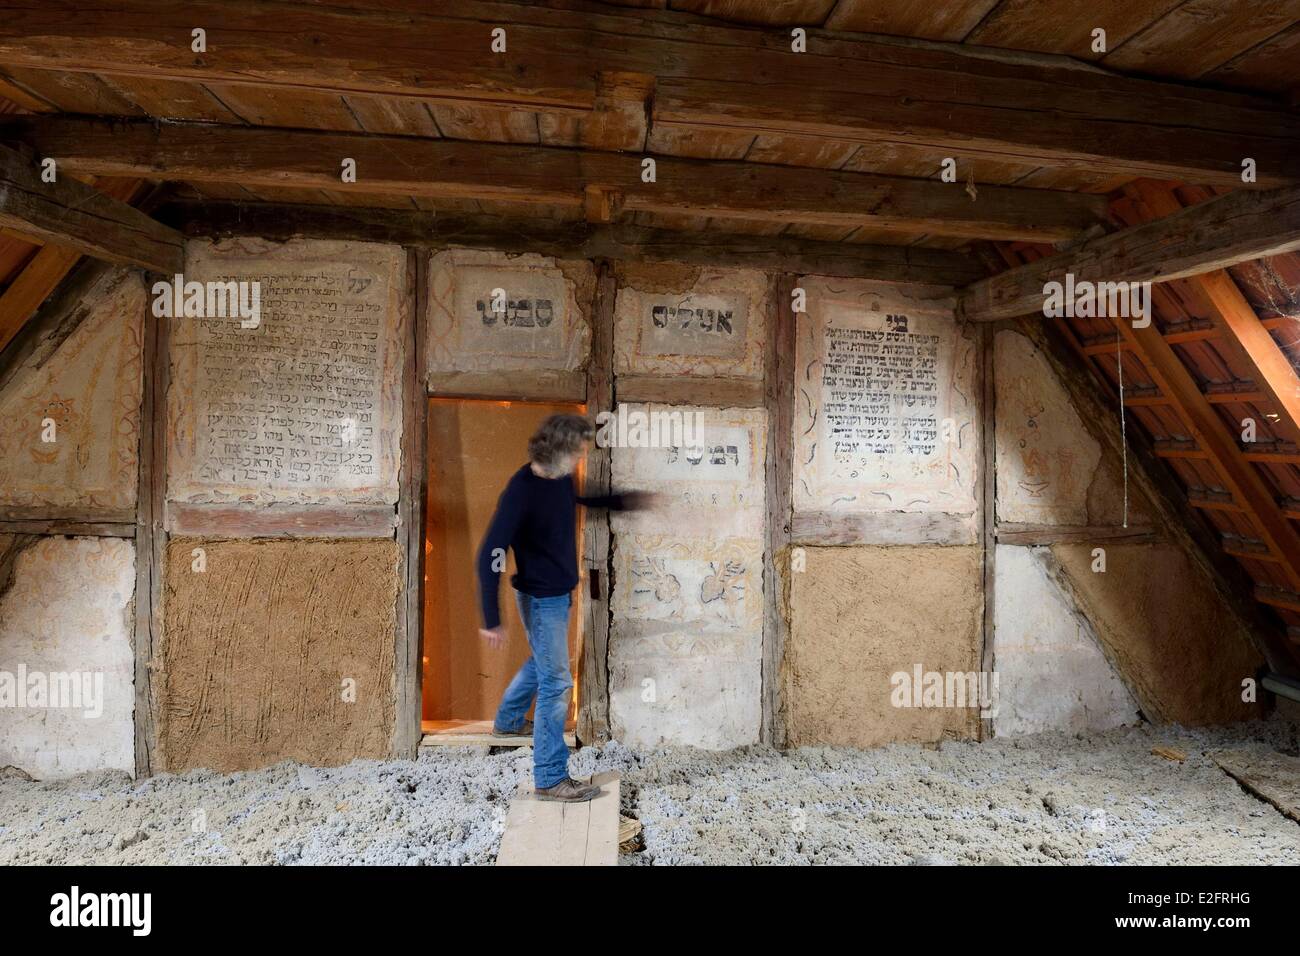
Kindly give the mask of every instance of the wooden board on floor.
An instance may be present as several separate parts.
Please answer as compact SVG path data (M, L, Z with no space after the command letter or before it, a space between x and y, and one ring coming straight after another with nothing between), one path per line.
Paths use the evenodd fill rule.
M537 800L530 788L512 800L497 860L497 866L612 866L617 864L619 840L620 777L615 771L593 776L592 781L601 787L601 792L590 801L583 803L563 803Z
M1211 759L1249 791L1271 804L1288 817L1300 823L1300 760L1272 750L1222 750L1209 755Z
M532 736L520 736L500 737L492 735L492 721L448 720L444 721L424 721L421 746L480 746L511 747L532 746L533 740ZM576 749L577 743L573 730L566 730L564 737L567 746Z

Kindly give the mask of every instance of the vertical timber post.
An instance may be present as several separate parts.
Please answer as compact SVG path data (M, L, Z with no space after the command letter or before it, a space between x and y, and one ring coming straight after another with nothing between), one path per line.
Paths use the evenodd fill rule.
M402 378L403 424L397 531L401 587L398 602L394 684L396 704L393 738L394 756L403 759L415 759L421 737L422 685L421 650L423 615L424 506L427 483L426 440L428 403L425 393L423 334L427 289L428 256L417 249L407 249L405 302L407 314L402 334L406 347Z
M978 492L979 510L981 522L983 613L981 640L981 670L987 675L991 685L995 662L995 569L996 547L996 397L994 371L994 345L996 330L988 323L980 323L977 342L980 367L980 398L978 409L981 425L980 480ZM993 738L992 718L980 718L980 740Z
M585 743L602 743L610 738L608 652L612 577L610 573L610 522L608 512L602 509L584 515L583 566L583 631L581 673L581 704L578 716L577 736ZM592 309L591 353L587 369L586 414L590 419L613 408L613 358L616 279L611 262L602 260L597 263L596 285ZM584 494L605 495L611 489L611 448L593 446L586 465Z
M769 315L769 339L765 353L764 400L767 413L766 473L765 477L767 509L763 575L764 615L762 654L762 721L760 741L783 748L787 738L781 686L783 658L788 627L784 609L789 575L788 549L791 533L795 331L796 321L792 296L798 280L794 275L775 276L772 285L772 305Z

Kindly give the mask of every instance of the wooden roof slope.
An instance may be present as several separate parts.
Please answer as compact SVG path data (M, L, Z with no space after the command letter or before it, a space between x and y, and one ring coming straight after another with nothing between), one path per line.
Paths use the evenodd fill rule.
M1152 285L1152 326L1142 329L1104 317L1050 319L1115 402L1117 419L1121 390L1132 437L1145 445L1174 472L1191 505L1202 513L1224 553L1236 559L1254 584L1254 598L1274 609L1285 624L1289 643L1273 647L1272 666L1295 672L1300 660L1300 333L1300 255L1290 252ZM1125 188L1112 202L1113 221L1121 228L1151 222L1214 197L1212 189L1138 180ZM1011 243L1000 247L1010 266L1034 262L1055 252L1050 247Z

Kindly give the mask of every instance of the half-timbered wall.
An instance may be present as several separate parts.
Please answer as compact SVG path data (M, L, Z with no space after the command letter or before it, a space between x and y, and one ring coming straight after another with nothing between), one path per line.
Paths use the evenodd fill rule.
M277 242L247 237L189 244L185 280L261 282L261 318L156 316L155 276L108 269L84 285L0 383L0 672L16 658L54 670L73 661L104 673L107 705L98 723L0 708L0 760L46 776L105 766L140 771L254 767L289 758L319 764L414 753L419 738L420 538L427 396L575 402L615 416L585 470L589 489L648 490L660 496L654 512L593 516L585 525L579 731L585 740L723 748L754 743L859 745L1111 727L1145 718L1196 723L1252 716L1237 690L1259 662L1243 624L1131 462L1127 473L1104 408L1084 406L1033 335L1007 324L980 332L956 319L951 289L722 268L305 239ZM993 706L930 706L922 696L923 675L992 673L998 678ZM917 682L914 701L898 702L899 673ZM58 442L41 442L44 421L55 421Z

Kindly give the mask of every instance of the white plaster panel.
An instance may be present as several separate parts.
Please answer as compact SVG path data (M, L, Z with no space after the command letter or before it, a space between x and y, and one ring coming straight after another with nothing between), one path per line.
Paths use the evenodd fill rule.
M762 379L763 355L769 305L767 276L760 272L724 270L702 272L690 288L679 291L642 290L631 284L619 287L616 302L615 371L621 373Z
M613 487L654 491L661 499L653 511L613 514L614 584L611 597L610 674L611 720L614 736L632 745L680 744L719 749L756 742L760 730L763 603L766 412L756 409L680 409L702 416L698 442L694 448L613 448ZM629 410L651 412L664 406L629 406Z
M869 283L806 280L807 313L797 315L794 509L847 515L891 512L971 514L975 513L979 430L975 388L977 355L973 332L956 324L951 300L923 290Z
M37 779L61 777L92 770L119 769L134 773L134 664L131 611L136 572L133 543L115 538L44 538L18 554L12 585L0 600L0 766L15 765ZM93 697L81 697L81 707L50 707L54 699L34 700L31 688L57 674L74 676L82 688L90 687ZM25 674L26 695L19 695L19 674Z
M1005 329L995 336L994 372L996 395L995 431L997 512L1000 521L1081 526L1089 524L1088 492L1101 460L1101 449L1084 424L1046 359L1027 337Z
M82 302L89 314L40 366L20 369L0 398L0 506L19 508L59 507L64 508L131 510L136 502L142 370L143 325L146 305L144 286L138 274L123 270L108 272L88 290ZM47 441L46 421L53 422L53 441Z
M512 256L483 250L447 250L431 257L426 340L428 370L431 374L450 372L492 372L513 370L572 371L584 366L589 349L590 327L585 312L594 283L594 271L587 261L562 261L535 255Z
M997 712L992 721L997 736L1014 736L1045 731L1092 732L1137 723L1138 705L1103 653L1093 628L1075 606L1072 599L1052 578L1048 570L1053 559L1048 549L998 544L995 563L994 654L998 685Z
M187 245L186 281L260 281L262 317L257 328L242 328L239 317L173 318L171 322L171 382L169 390L169 499L188 502L317 503L395 503L402 428L403 330L408 327L405 252L400 247L368 243L302 240L278 244L256 239L235 239L212 243L198 240Z

